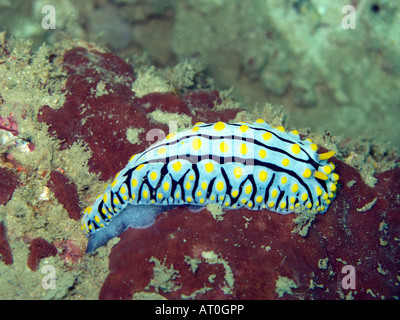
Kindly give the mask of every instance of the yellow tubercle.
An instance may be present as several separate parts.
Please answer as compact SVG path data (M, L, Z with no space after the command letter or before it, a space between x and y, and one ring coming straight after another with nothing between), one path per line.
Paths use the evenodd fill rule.
M319 171L315 171L314 173L314 177L321 180L328 180L328 176L324 173Z
M214 126L214 130L219 131L223 130L225 127L225 123L221 122L217 122Z
M328 165L327 165L323 167L324 172L328 175L332 172L332 168Z
M303 177L308 178L310 178L312 173L310 169L308 168L306 168L303 173Z
M295 154L299 154L301 150L300 146L297 144L293 144L292 147L292 152Z
M317 151L318 150L318 146L314 143L313 144L312 142L310 146L313 151Z
M335 152L334 151L330 151L328 152L327 152L319 154L319 160L327 160L334 156L335 154Z
M282 126L278 126L276 129L282 132L285 132L285 128Z

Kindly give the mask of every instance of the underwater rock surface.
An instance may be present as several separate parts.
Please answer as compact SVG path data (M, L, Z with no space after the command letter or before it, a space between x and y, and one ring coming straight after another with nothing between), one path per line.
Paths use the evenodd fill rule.
M294 232L293 215L281 215L265 210L256 212L244 209L227 211L223 216L223 221L215 221L207 210L195 213L184 208L174 210L160 217L150 229L129 230L122 234L120 242L113 248L110 258L110 272L100 293L101 299L130 299L134 293L146 290L152 282L153 272L151 259L164 262L164 275L158 275L160 283L152 286L168 299L194 298L199 299L276 299L281 297L285 299L392 299L399 295L398 277L400 249L398 235L400 231L400 169L379 174L375 189L365 185L356 170L336 160L336 171L340 176L341 186L327 213L317 216L306 237ZM343 289L341 282L348 272L341 273L345 265L355 267L355 289ZM168 267L173 267L177 276L168 278ZM168 288L168 281L174 284Z
M400 250L399 244L400 224L400 169L396 168L376 175L377 181L374 188L367 186L358 172L338 159L333 159L340 178L337 195L326 214L314 216L282 215L265 210L257 212L244 209L229 211L222 215L213 207L196 213L182 207L159 216L152 228L127 231L121 235L121 241L111 249L109 272L100 292L100 299L129 299L142 292L155 292L169 299L384 299L394 299L400 296L398 275ZM101 52L93 48L76 47L65 52L62 64L66 71L65 101L59 109L44 105L39 110L36 120L48 126L50 136L60 141L59 155L75 144L82 143L87 147L88 169L85 174L97 174L99 182L106 182L122 169L132 155L143 150L153 142L147 134L153 132L152 138L169 131L168 125L169 119L176 120L181 127L193 125L197 122L236 121L240 111L233 103L230 108L219 108L225 101L218 91L193 87L178 90L156 89L149 84L139 87L139 80L143 75L134 71L132 66L114 54ZM101 256L83 257L84 249L72 235L80 225L79 208L92 202L98 190L82 180L91 181L85 176L75 176L69 166L66 171L53 169L49 173L46 185L68 214L74 229L58 230L46 239L46 227L53 214L32 205L36 217L45 216L46 222L19 241L31 246L37 259L54 255L74 270L84 269L87 263L101 263ZM17 171L0 168L3 179L0 188L2 204L6 205L19 186ZM12 265L10 242L7 238L7 225L0 224L0 258L8 265ZM347 274L342 272L343 266L353 266L355 271L355 289L344 289L341 282ZM73 275L65 287L78 283L79 272L65 270ZM30 264L32 270L37 269L41 261ZM35 177L38 181L44 177L44 173ZM39 241L45 241L46 245L34 245ZM73 294L80 294L79 284ZM80 161L80 155L76 155L75 161ZM28 169L26 174L34 176ZM37 148L31 153L39 152Z

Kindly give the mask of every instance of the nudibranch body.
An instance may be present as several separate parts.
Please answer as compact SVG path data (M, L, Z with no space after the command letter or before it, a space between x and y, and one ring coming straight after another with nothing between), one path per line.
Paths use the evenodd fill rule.
M157 215L175 206L205 206L210 203L218 204L227 209L247 208L253 210L267 209L281 214L307 212L324 213L335 196L339 176L334 172L335 166L327 161L334 155L333 151L320 154L316 152L318 148L310 139L302 140L296 130L287 133L283 127L273 128L261 119L252 124L238 123L230 124L219 122L212 124L198 123L192 129L170 134L163 140L156 143L143 152L132 157L125 168L118 173L114 180L96 200L93 205L85 209L82 228L90 237L87 251L91 252L128 228L144 228L153 224Z

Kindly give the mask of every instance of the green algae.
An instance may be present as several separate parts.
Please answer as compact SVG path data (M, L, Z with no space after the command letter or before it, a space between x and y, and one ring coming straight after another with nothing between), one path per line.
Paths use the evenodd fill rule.
M277 293L279 298L283 297L284 294L293 295L292 289L298 288L298 286L292 279L282 276L278 276L278 278L276 281L276 288L275 292Z
M149 260L150 263L154 263L155 265L153 268L153 277L148 285L145 289L149 289L151 286L154 287L157 293L161 290L166 293L178 290L182 287L182 284L178 286L175 282L179 275L179 271L175 270L172 265L168 268L165 263L166 258L164 258L163 262L152 256Z
M91 154L85 144L79 142L64 150L60 150L60 141L48 135L48 125L37 122L37 116L40 108L45 105L55 109L62 107L65 100L65 94L62 90L67 76L59 63L49 61L50 54L61 56L63 53L44 44L35 51L31 49L32 41L12 38L7 45L8 55L4 50L0 57L0 83L0 96L3 102L0 111L0 115L4 117L12 113L14 118L18 123L19 138L32 142L36 148L30 152L11 145L1 148L2 154L6 152L11 154L24 170L20 171L11 168L18 177L20 184L15 191L11 200L5 205L0 205L0 220L5 224L9 243L12 251L14 262L7 266L0 262L0 299L50 299L97 298L99 291L98 282L104 280L108 270L107 257L110 247L103 248L93 257L84 256L73 261L63 260L60 256L43 259L37 271L33 272L27 267L27 259L29 252L29 240L40 236L50 242L57 241L72 240L75 245L83 251L87 241L80 229L80 223L69 218L68 213L46 186L51 170L61 170L76 185L83 204L88 204L81 191L87 189L98 191L97 186L102 185L97 175L89 173L88 162ZM39 271L46 265L54 267L56 274L55 289L43 289L42 282L45 275Z

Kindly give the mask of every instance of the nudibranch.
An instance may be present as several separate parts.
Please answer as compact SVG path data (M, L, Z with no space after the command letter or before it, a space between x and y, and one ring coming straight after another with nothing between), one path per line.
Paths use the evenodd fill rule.
M267 209L281 214L309 212L324 213L335 196L339 177L334 171L334 164L327 161L334 155L334 151L317 153L318 146L309 139L302 140L296 129L287 133L282 126L273 128L262 120L257 120L254 124L217 122L212 124L198 123L191 129L168 134L164 140L157 142L141 153L132 156L125 168L118 172L113 182L105 188L105 192L97 198L93 205L85 209L81 228L90 236L87 252L91 252L104 245L112 238L118 236L128 228L145 228L151 226L159 214L177 206L205 206L209 204L218 204L227 209L247 208L251 210Z

